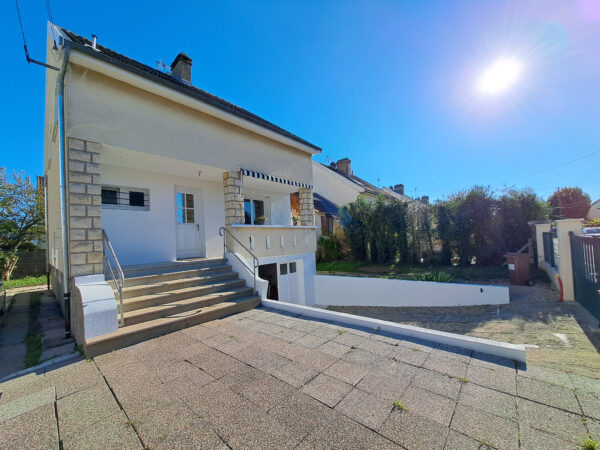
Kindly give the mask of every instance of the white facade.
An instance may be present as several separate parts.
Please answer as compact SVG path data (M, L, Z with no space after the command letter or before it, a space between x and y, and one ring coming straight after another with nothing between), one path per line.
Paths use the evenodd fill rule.
M313 174L314 192L318 193L332 202L337 205L342 206L348 203L356 201L358 195L364 192L363 188L342 176L337 174L320 163L313 161L312 166Z

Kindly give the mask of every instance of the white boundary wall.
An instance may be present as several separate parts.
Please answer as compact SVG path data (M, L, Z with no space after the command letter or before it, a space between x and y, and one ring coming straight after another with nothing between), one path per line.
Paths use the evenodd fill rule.
M526 364L526 351L524 345L506 343L492 340L434 330L354 315L277 301L263 299L261 306L316 319L331 321L351 326L361 327L395 334L399 336L406 336L446 345L450 345L517 361Z
M507 286L499 286L467 284L430 282L360 277L315 275L315 296L317 305L328 306L348 306L427 307L435 307L509 304L509 290Z

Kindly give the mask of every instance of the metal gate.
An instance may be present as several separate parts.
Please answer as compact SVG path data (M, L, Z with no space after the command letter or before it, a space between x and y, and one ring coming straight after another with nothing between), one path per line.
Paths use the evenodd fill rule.
M575 295L575 299L584 305L594 316L600 320L600 237L594 236L575 235L572 233L570 234L574 284Z

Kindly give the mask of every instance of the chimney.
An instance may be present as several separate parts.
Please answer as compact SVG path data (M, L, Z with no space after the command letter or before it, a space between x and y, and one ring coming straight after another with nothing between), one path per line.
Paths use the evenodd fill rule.
M192 59L188 57L184 52L180 52L171 64L171 69L172 75L178 78L187 83L191 84L191 75Z
M398 184L393 187L393 191L394 191L399 194L404 195L404 185L402 184Z
M429 196L422 196L421 198L421 202L425 204L429 204Z
M352 174L351 169L351 160L348 158L343 158L335 163L335 167L340 171L347 175L351 175Z

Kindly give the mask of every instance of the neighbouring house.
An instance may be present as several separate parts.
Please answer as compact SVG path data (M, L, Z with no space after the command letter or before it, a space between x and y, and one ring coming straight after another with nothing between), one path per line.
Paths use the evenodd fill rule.
M176 56L168 72L158 70L102 46L95 36L90 40L49 23L46 62L58 70L47 70L45 124L45 173L48 185L48 254L54 288L77 340L90 355L256 306L262 296L307 305L314 304L314 286L316 238L313 203L313 155L320 152L320 148L258 116L192 85L192 59L183 53ZM298 226L292 226L291 194L298 193Z
M586 218L588 220L600 219L600 199L598 199L591 204L588 212Z

